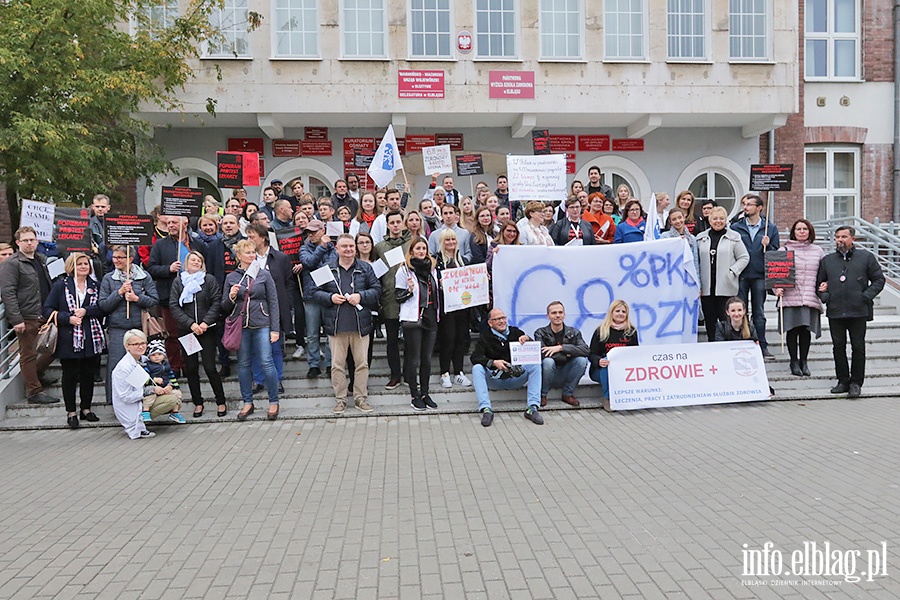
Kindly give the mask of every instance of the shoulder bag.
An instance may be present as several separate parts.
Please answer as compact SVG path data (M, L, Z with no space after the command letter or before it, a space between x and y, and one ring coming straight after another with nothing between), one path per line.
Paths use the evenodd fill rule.
M58 328L57 319L58 311L53 311L48 319L39 329L36 342L36 353L42 355L51 355L55 353L58 339Z

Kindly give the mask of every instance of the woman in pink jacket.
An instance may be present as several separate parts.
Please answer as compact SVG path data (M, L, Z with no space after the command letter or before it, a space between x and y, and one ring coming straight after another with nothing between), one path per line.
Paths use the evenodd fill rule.
M821 335L820 317L824 308L816 293L816 282L819 263L825 254L822 248L815 245L815 229L809 221L801 218L792 225L788 241L780 249L794 252L795 267L795 287L786 289L779 288L774 291L783 309L779 316L781 330L787 332L787 342L790 358L790 369L794 376L810 376L807 360L811 341L811 333L815 333L817 340Z

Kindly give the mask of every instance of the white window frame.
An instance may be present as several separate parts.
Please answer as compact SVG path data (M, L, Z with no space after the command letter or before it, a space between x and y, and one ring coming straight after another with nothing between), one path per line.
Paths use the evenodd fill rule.
M670 13L669 7L670 3L692 2L697 0L666 0L666 51L667 57L666 61L672 63L710 63L711 25L711 4L710 0L700 0L703 4L702 16L703 22L702 24L703 56L693 57L672 56L669 52L669 46L674 35L670 30L670 26L673 18L679 18Z
M369 54L356 54L352 55L347 53L346 44L346 36L350 33L346 30L347 14L347 0L340 0L340 23L339 27L340 31L340 38L341 60L361 60L384 61L389 59L388 54L388 0L380 0L381 4L382 22L382 41L383 53L379 55ZM357 30L354 35L361 33Z
M854 196L852 216L861 217L861 152L858 146L831 145L827 146L808 146L804 148L804 172L806 172L807 156L811 154L826 154L826 188L810 188L805 186L809 179L804 176L804 215L807 215L807 197L814 196L826 196L826 220L845 217L834 217L834 197L839 196ZM834 154L853 154L854 181L856 185L852 188L835 188L834 183Z
M577 20L578 52L577 56L560 56L547 53L544 44L545 25L543 3L547 1L551 2L554 0L538 0L539 26L540 50L540 56L539 61L546 62L585 62L584 58L585 54L585 35L584 0L576 0L577 4ZM545 32L556 37L564 34ZM567 15L571 13L568 11L563 11ZM556 15L556 11L548 11ZM566 32L566 36L570 33Z
M737 37L740 44L740 39L758 37L758 35L748 35L741 31L740 35L736 34L735 20L745 16L755 16L755 13L750 13L734 12L735 4L741 5L745 0L729 0L729 62L736 63L768 63L772 62L773 19L772 19L774 8L772 0L764 0L765 17L764 34L764 56L754 56L750 57L736 56L732 55L732 43Z
M246 53L233 52L234 48L229 49L223 48L221 52L215 52L212 44L206 41L205 48L204 57L218 60L227 59L247 60L252 58L250 49L249 26L249 0L225 0L225 8L215 8L212 13L211 18L213 27L216 28L215 19L221 19L221 15L229 11L235 12L235 20L233 28L225 33L235 33L235 44L240 36L246 41ZM244 10L244 21L238 21L238 12ZM236 3L242 3L246 6L237 6Z
M413 29L413 15L414 9L411 0L407 4L407 23L409 24L407 28L408 60L413 61L455 61L454 53L455 49L454 28L454 0L447 0L448 26L446 33L448 40L448 53L445 55L437 54L432 56L425 54L420 55L414 54L414 46L413 39L415 35L436 35L440 37L444 32L437 31L433 32L424 31L416 33ZM422 7L421 12L426 13L430 11L443 11L443 9L429 9Z
M280 20L279 15L279 11L307 11L305 7L299 9L293 6L287 8L283 7L278 7L278 0L272 0L271 9L271 13L273 16L273 22L271 28L271 45L272 59L277 60L297 60L310 59L315 60L320 59L320 42L319 27L320 17L319 4L318 0L288 0L291 1L312 2L314 15L311 30L279 30L278 25ZM278 37L281 33L290 35L290 33L301 33L305 35L312 33L315 35L315 47L314 52L305 54L297 53L280 54L278 46Z
M607 9L609 3L604 3L603 24L603 62L630 63L645 63L649 62L648 58L649 52L649 42L648 38L649 24L649 11L647 7L647 2L652 0L640 0L642 17L641 28L641 57L632 57L612 56L607 53L608 47L608 40L611 18L617 17L621 14L618 10L614 13ZM621 37L618 33L616 37Z
M161 7L164 11L163 24L164 29L169 27L174 23L174 19L178 17L180 13L180 9L178 0L160 0L158 4L154 6L146 5L143 10L145 14L157 7ZM140 25L136 17L132 16L130 20L130 33L133 37L141 30ZM156 36L154 34L157 30L151 20L151 27L148 33L152 39ZM152 15L148 15L148 19L152 19Z
M520 17L519 0L511 0L513 4L513 31L508 34L502 35L512 35L514 42L514 52L511 56L483 54L479 38L481 33L478 27L478 18L479 12L486 12L491 13L490 8L486 11L479 11L478 4L479 0L474 0L473 5L474 14L475 60L489 61L494 62L519 62L521 41L520 28ZM491 36L491 31L486 34Z
M724 176L734 189L735 195L734 205L729 213L730 217L740 211L740 199L746 191L745 184L750 178L748 165L739 164L730 158L719 155L711 155L696 159L684 168L677 179L674 189L679 191L688 190L695 179L702 174L713 175L718 174ZM699 203L695 203L696 208Z
M862 69L861 58L862 54L861 17L861 0L854 0L854 33L836 33L834 19L834 0L826 0L826 17L827 23L826 32L812 32L804 25L804 55L803 74L805 81L862 81ZM834 58L835 54L834 50L835 42L845 40L854 40L856 49L855 58L855 76L834 76L835 62ZM807 50L809 41L826 41L827 48L826 57L826 74L823 76L807 75L807 61L810 54Z

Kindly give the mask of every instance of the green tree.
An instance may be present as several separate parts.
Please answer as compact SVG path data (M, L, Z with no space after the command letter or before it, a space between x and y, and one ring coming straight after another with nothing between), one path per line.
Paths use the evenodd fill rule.
M99 191L111 191L123 183L165 171L168 167L160 148L153 143L151 126L133 115L147 102L172 110L179 108L178 94L193 74L189 61L198 56L202 42L220 40L210 23L210 14L221 6L221 0L182 0L178 14L160 26L160 8L167 0L0 0L0 125L0 180L6 184L11 221L18 224L18 198L33 198L59 201L76 200ZM214 111L215 101L208 98L207 110ZM251 14L251 24L258 24L259 15ZM133 35L129 23L132 18L137 25Z

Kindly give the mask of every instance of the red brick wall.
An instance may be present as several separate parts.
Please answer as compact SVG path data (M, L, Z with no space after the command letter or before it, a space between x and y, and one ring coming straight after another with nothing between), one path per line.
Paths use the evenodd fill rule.
M843 126L825 126L821 127L807 127L805 133L805 144L835 143L850 144L864 144L868 132L867 128Z
M883 223L892 220L892 173L893 149L891 144L869 144L862 147L860 160L861 164L861 215L863 219L871 221L878 217Z
M868 0L862 3L862 74L865 81L882 82L890 82L894 80L893 35L892 12L894 3L890 0Z

